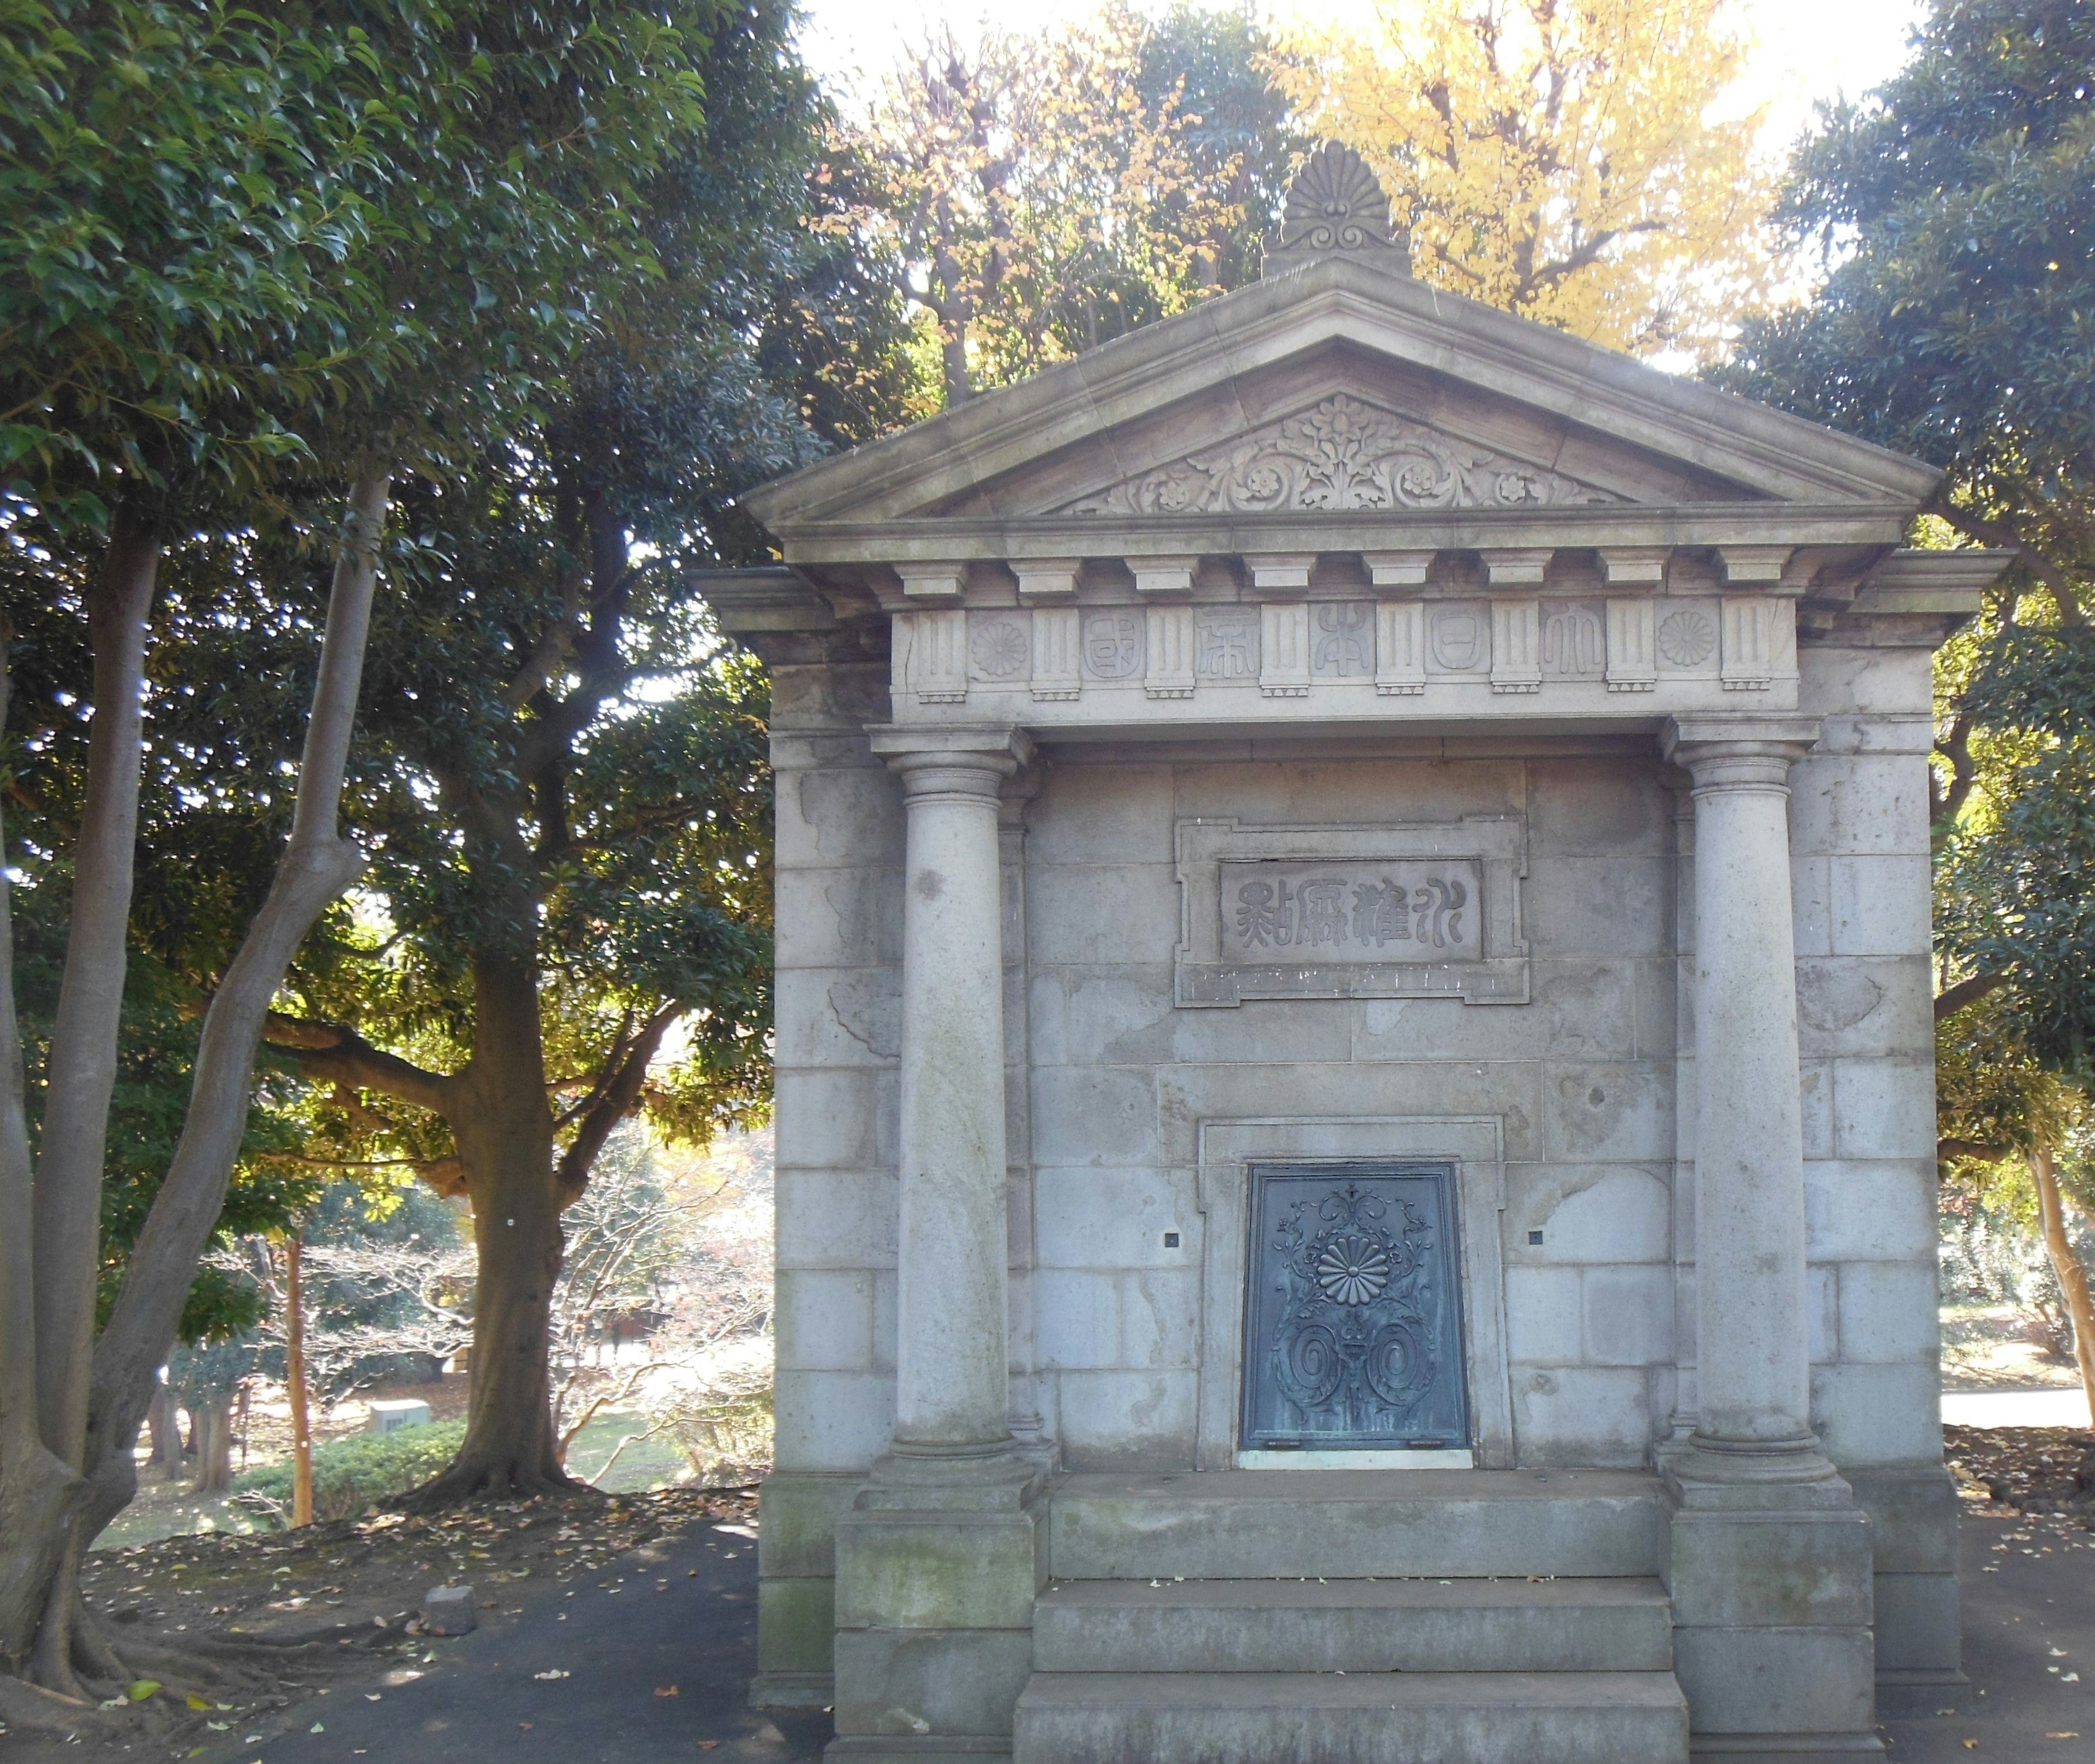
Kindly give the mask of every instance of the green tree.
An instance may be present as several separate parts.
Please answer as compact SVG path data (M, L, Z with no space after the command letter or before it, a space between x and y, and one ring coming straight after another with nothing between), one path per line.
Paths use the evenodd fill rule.
M869 179L868 250L899 275L900 291L923 317L947 405L1186 307L1250 277L1294 146L1285 102L1268 81L1268 41L1248 16L1182 6L1154 23L1114 0L1090 20L1036 34L991 28L972 51L949 36L895 70L847 142Z
M1823 242L1830 273L1812 303L1749 324L1722 383L1948 467L1932 510L1938 540L2006 547L2017 559L1981 617L1946 648L1938 669L1935 812L1944 1155L1951 1167L2022 1163L2036 1191L2047 1244L2083 1340L2095 1339L2084 1272L2067 1240L2058 1153L2084 1104L2095 1000L2095 643L2084 607L2095 568L2095 240L2088 195L2095 169L2095 8L2083 0L1936 0L1903 71L1863 102L1830 110L1797 155L1782 211L1801 243Z
M71 1562L133 1492L132 1444L221 1208L246 1124L255 1049L268 1004L308 926L362 869L363 853L339 834L337 815L392 473L439 464L534 393L547 358L593 323L583 280L646 272L652 254L629 223L629 188L698 112L687 33L639 7L307 4L259 11L142 0L18 0L0 42L0 124L9 146L0 259L11 576L30 586L15 621L54 608L76 672L61 691L94 711L84 738L34 757L76 767L29 838L52 854L48 880L68 895L67 947L31 1146L15 1023L0 1026L0 1653L51 1691L97 1693L129 1676L120 1646L82 1609ZM133 912L155 590L172 534L191 565L156 622L207 637L220 612L211 591L254 575L283 521L338 535L324 616L309 601L272 617L303 629L289 721L304 724L302 757L268 773L282 852L209 979L183 1126L98 1338L94 1310L105 1157Z
M341 1155L408 1158L442 1190L470 1196L477 1252L469 1428L455 1463L416 1498L423 1505L564 1486L549 1383L551 1302L565 1211L581 1196L613 1127L642 1113L669 1137L695 1141L759 1111L768 1088L769 862L765 682L752 660L721 647L694 572L768 555L734 493L894 420L904 377L882 366L899 335L891 299L841 268L821 180L825 111L790 49L791 7L764 2L723 20L703 63L709 117L638 198L663 272L645 288L607 300L536 420L401 503L429 567L397 576L399 599L381 622L352 813L374 850L368 887L383 918L310 954L270 1039L332 1093Z

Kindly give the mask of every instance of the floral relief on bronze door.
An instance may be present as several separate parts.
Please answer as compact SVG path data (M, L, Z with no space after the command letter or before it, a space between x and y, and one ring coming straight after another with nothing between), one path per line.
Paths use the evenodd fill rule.
M1461 1448L1469 1444L1452 1166L1443 1165L1252 1165L1242 1446L1257 1451Z

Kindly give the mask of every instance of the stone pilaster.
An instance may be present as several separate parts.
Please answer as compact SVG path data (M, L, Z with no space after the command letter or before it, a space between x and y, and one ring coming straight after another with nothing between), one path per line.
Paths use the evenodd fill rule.
M1013 1710L1030 1668L1031 1604L1041 1583L1041 1547L1032 1504L1040 1472L1015 1448L1009 1422L1008 1238L1000 790L1029 751L1023 736L1008 728L875 730L872 747L901 780L907 815L900 1062L896 1420L891 1445L837 1526L835 1756L955 1761L1008 1756Z
M1675 718L1666 733L1667 757L1692 773L1695 807L1696 1247L1698 1329L1696 1427L1665 1467L1675 1506L1668 1580L1675 1605L1676 1671L1688 1696L1697 1761L1850 1758L1882 1753L1874 1728L1871 1556L1869 1522L1811 1432L1801 1119L1788 809L1789 767L1818 738L1815 721L1792 716L1713 715Z

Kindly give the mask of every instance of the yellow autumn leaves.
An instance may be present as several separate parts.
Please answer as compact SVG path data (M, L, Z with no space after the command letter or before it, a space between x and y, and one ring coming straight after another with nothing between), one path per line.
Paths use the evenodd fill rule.
M1723 117L1718 110L1741 72L1747 46L1720 0L1406 0L1340 22L1295 27L1272 71L1310 133L1344 139L1370 160L1411 228L1415 273L1440 285L1604 344L1640 353L1674 349L1699 355L1763 290L1771 262L1761 231L1772 198L1772 168L1757 155L1758 113Z
M1087 20L1043 32L987 26L978 42L924 45L875 89L840 146L863 180L865 216L921 320L926 376L951 403L1248 281L1290 170L1319 138L1337 137L1360 150L1382 177L1421 279L1614 347L1692 359L1712 354L1728 325L1763 298L1771 271L1766 230L1775 169L1759 148L1760 115L1726 107L1749 48L1725 0L1304 0L1272 22L1185 5L1152 16L1110 0Z

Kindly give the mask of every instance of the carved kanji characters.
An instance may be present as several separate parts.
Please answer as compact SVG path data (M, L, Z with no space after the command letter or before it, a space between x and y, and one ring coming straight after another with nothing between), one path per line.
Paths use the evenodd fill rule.
M1287 945L1292 939L1293 891L1287 884L1253 882L1243 883L1238 891L1239 904L1236 914L1238 930L1248 946Z
M1352 921L1353 934L1357 941L1380 947L1393 941L1408 941L1411 939L1409 890L1403 885L1386 876L1379 882L1360 882L1355 886Z
M1304 882L1298 889L1299 920L1296 939L1297 945L1312 946L1322 943L1344 944L1348 935L1344 880L1333 878Z

